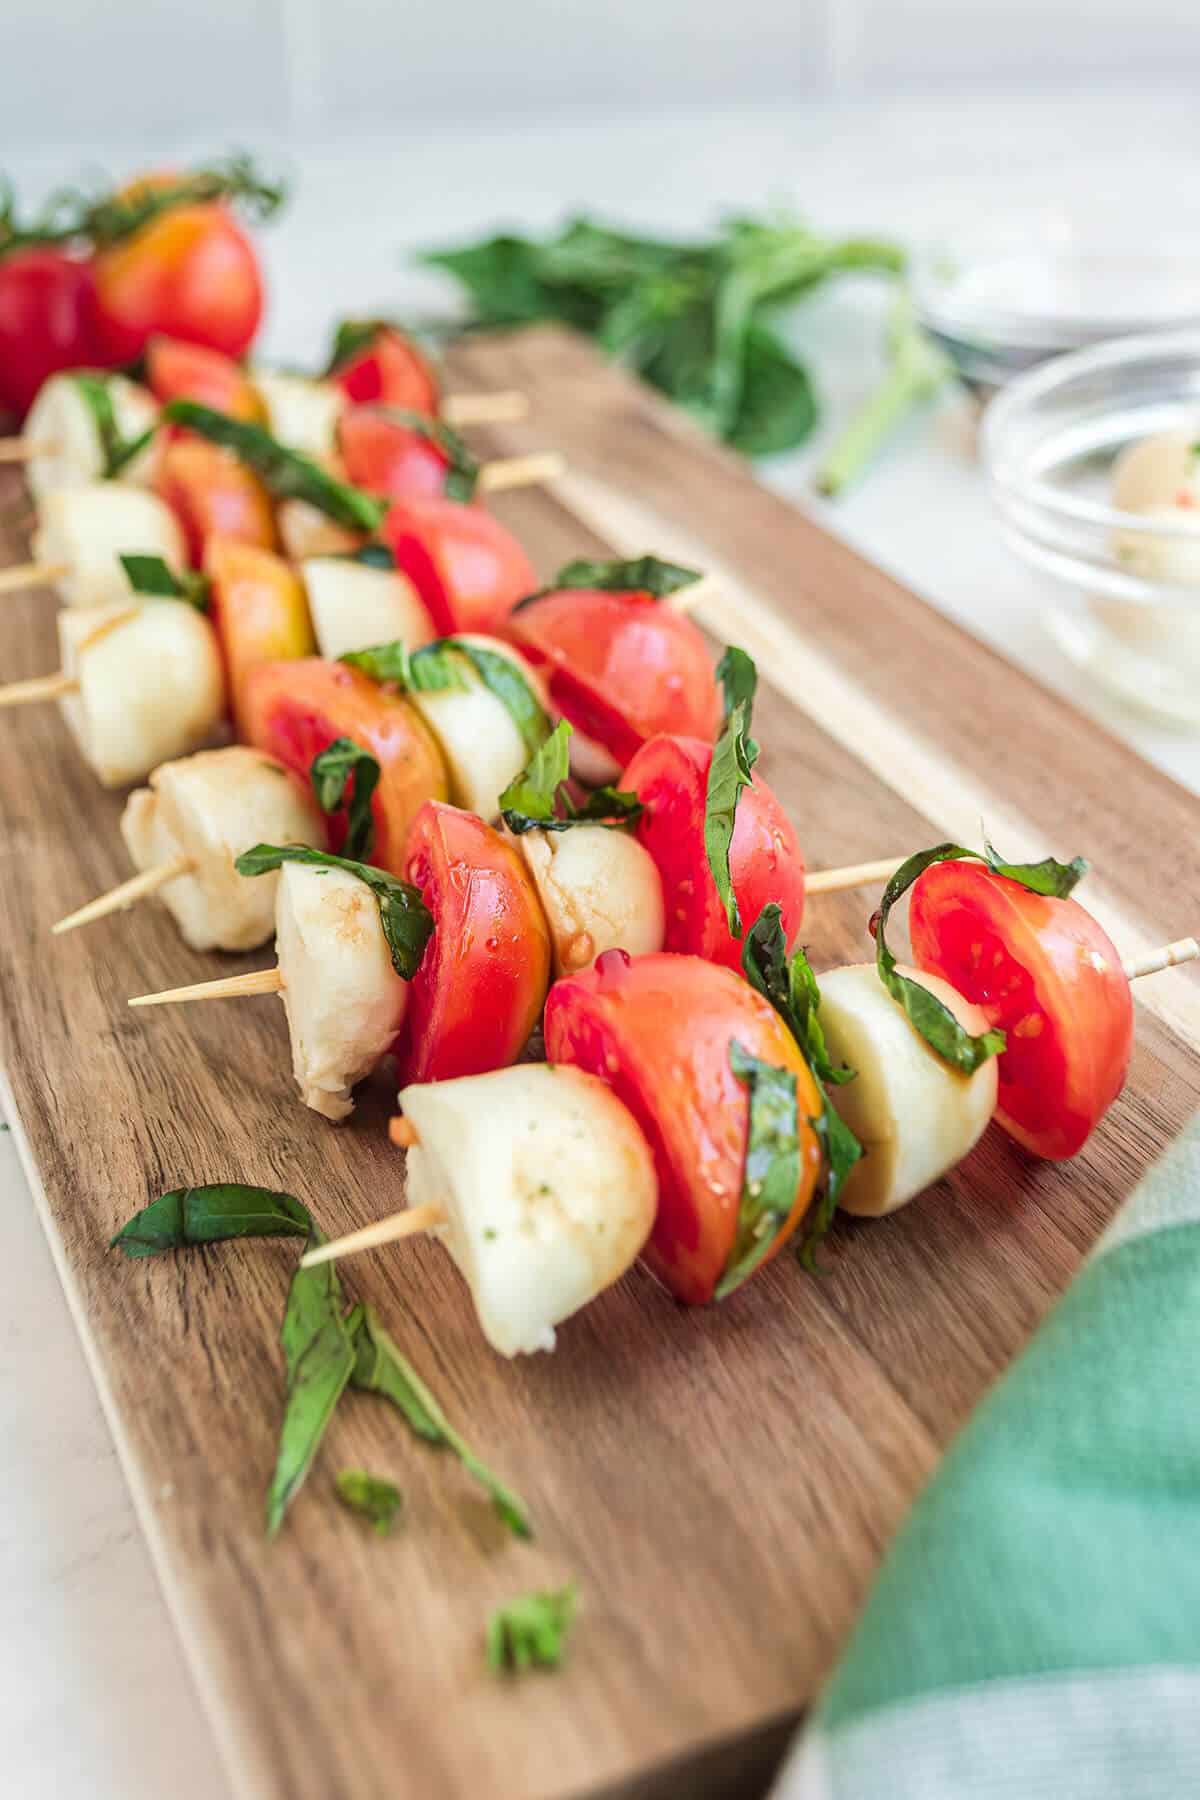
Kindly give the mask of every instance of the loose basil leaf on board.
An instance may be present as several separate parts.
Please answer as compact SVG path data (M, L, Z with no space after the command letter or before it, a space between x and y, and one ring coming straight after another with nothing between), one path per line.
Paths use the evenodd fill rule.
M312 459L283 445L260 425L236 419L200 403L182 399L169 402L161 411L160 422L178 424L230 451L259 477L276 500L301 499L348 529L372 533L378 530L391 504L389 500L369 494L331 475Z
M187 602L203 613L209 610L210 582L205 575L192 571L176 574L163 558L155 555L121 553L119 559L134 593L149 599L173 599Z
M372 800L381 772L377 758L350 739L343 737L335 740L314 758L310 772L314 795L321 810L328 815L347 809L347 833L343 849L349 860L361 860L370 856L375 837Z
M494 1674L508 1671L523 1672L535 1666L553 1668L560 1666L565 1652L566 1642L577 1612L578 1598L576 1585L572 1582L559 1590L534 1592L520 1596L497 1609L490 1617L487 1632L487 1666Z
M313 1226L307 1209L290 1194L238 1183L221 1183L171 1190L142 1209L111 1239L110 1248L119 1248L128 1259L143 1258L186 1247L250 1237L308 1236Z
M102 479L112 479L145 448L152 438L157 427L153 426L134 439L125 439L120 432L108 380L104 375L79 372L70 377L91 414L102 456Z
M591 792L582 807L575 805L567 792L561 791L569 775L569 742L573 727L564 718L536 752L528 765L501 794L498 807L508 829L518 836L533 830L564 831L581 824L599 824L616 829L634 822L645 809L636 795L606 786Z
M401 1492L391 1481L371 1475L362 1469L347 1468L339 1471L335 1477L335 1490L345 1505L365 1517L378 1536L389 1536L403 1505Z
M380 1323L370 1306L359 1306L351 1315L347 1326L356 1346L356 1359L352 1377L353 1387L380 1395L401 1410L412 1430L426 1441L448 1448L490 1495L494 1509L515 1536L528 1539L534 1535L524 1503L482 1463L448 1421L440 1405Z
M419 967L435 924L417 888L376 867L298 844L279 846L259 844L238 856L234 865L238 873L251 878L277 869L288 861L320 868L339 868L356 876L370 888L376 900L382 928L396 973L404 980L411 980Z
M470 451L464 440L441 419L407 409L383 405L371 408L378 415L403 427L427 441L446 459L447 467L443 490L446 498L465 504L473 500L478 483L481 465Z
M736 822L736 809L741 792L749 785L760 748L748 734L757 674L752 660L742 651L730 647L718 663L717 676L725 691L725 726L713 749L707 785L704 828L706 855L731 935L740 939L743 929L729 867L729 853Z
M560 569L546 592L579 589L640 593L645 591L660 600L700 580L700 571L663 560L651 553L634 559L606 561L574 560Z
M755 1057L734 1039L728 1049L730 1068L749 1093L749 1119L742 1188L735 1235L726 1267L714 1295L722 1300L743 1284L767 1256L794 1208L801 1173L800 1126L795 1072L771 1065Z
M267 1535L274 1538L281 1526L287 1509L307 1476L336 1407L353 1373L357 1351L343 1315L345 1300L333 1261L310 1268L297 1267L292 1279L280 1335L287 1371L287 1390L276 1465L267 1498ZM306 1244L310 1250L326 1241L322 1233L314 1225Z
M459 658L468 663L486 688L506 707L528 753L534 754L551 734L550 718L519 666L507 656L463 638L447 637L409 652L401 640L346 653L339 659L381 681L393 681L410 692L434 692L468 687Z
M1088 872L1090 865L1086 859L1078 857L1065 864L1049 857L1036 863L1014 864L1003 861L986 838L984 861L991 872L1014 880L1029 891L1043 896L1062 898L1068 897L1078 883Z

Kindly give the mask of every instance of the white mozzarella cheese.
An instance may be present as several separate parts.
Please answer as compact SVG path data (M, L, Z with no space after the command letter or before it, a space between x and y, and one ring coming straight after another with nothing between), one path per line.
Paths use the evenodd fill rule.
M320 460L336 452L338 420L346 404L346 396L334 382L283 373L256 371L253 377L255 387L266 409L268 429L283 445Z
M645 848L626 832L597 825L576 825L563 832L528 831L514 838L535 883L552 936L555 978L590 965L603 952L617 947L639 956L663 949L665 913L662 885L657 867Z
M37 502L56 491L102 480L106 461L94 414L70 371L50 377L39 390L24 424L24 435L44 449L26 464L27 481ZM105 382L113 406L114 420L119 436L126 441L142 436L156 421L159 408L149 390L121 375L107 374L95 377ZM117 481L123 484L145 484L152 477L154 440L121 471Z
M41 503L39 525L32 538L33 555L39 563L67 565L69 572L59 577L58 588L67 606L84 607L136 601L119 555L135 553L161 557L176 573L187 567L186 544L178 521L166 503L149 490L108 482L96 482L50 492Z
M344 653L399 640L411 650L431 641L435 633L427 610L409 580L397 571L377 568L333 555L307 559L300 565L321 657L334 661Z
M468 659L459 655L456 659L463 686L427 692L413 691L408 697L438 741L447 768L452 802L490 822L497 814L500 794L528 763L530 754L512 717L502 700L490 691ZM505 658L519 671L545 711L549 711L546 695L538 676L512 647L494 638L464 634L461 641L475 644Z

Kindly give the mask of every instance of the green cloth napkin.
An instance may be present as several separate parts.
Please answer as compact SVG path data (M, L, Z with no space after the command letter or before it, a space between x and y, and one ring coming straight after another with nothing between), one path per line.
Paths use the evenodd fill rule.
M853 1638L776 1788L778 1800L1181 1800L1200 1795L1200 1123L1197 1119L1145 1179L1021 1358L972 1416L903 1527L883 1566Z

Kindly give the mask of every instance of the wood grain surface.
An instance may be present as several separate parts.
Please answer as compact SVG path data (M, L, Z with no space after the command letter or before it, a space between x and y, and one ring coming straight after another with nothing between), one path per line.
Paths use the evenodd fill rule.
M280 1004L268 999L129 1014L127 996L268 961L191 954L156 904L53 941L50 922L129 873L116 828L122 800L95 788L53 707L0 714L0 1045L38 1198L168 1597L239 1792L272 1800L753 1793L839 1652L888 1539L966 1413L1024 1342L1143 1170L1178 1130L1200 1097L1200 980L1184 969L1145 982L1130 1085L1081 1157L1068 1166L1032 1162L995 1128L954 1175L891 1220L837 1226L820 1281L782 1257L725 1307L685 1312L638 1271L563 1329L557 1353L506 1364L485 1347L457 1273L435 1245L415 1244L347 1267L346 1287L376 1306L470 1440L530 1501L537 1539L513 1544L457 1464L411 1439L395 1414L365 1394L348 1399L278 1542L265 1542L262 1513L283 1396L278 1329L294 1244L235 1245L132 1264L105 1250L110 1233L151 1196L179 1184L229 1178L292 1190L333 1234L397 1207L403 1162L382 1137L391 1089L372 1083L349 1125L333 1129L295 1101ZM725 577L704 623L759 656L761 769L791 810L812 867L906 851L950 835L977 842L981 816L1006 854L1085 852L1097 868L1084 895L1127 951L1195 930L1200 912L1200 803L756 484L747 469L565 334L541 332L465 344L453 359L459 388L523 387L533 402L527 422L473 435L490 452L561 447L571 471L555 490L496 500L545 577L570 556L606 548L695 558ZM484 1672L481 1637L489 1610L515 1592L576 1577L584 1610L563 1671L504 1683ZM381 1543L334 1503L331 1475L349 1461L392 1476L406 1493L404 1529ZM55 663L52 597L44 593L2 601L0 673L14 681ZM871 894L813 898L803 933L818 969L867 955ZM0 494L7 519L21 504L15 473ZM3 560L24 554L23 534L8 526Z

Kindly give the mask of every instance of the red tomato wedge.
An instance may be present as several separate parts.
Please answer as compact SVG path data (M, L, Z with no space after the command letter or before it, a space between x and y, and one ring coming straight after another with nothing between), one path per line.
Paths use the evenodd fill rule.
M441 497L412 497L396 503L387 514L380 533L394 554L397 567L412 582L431 616L439 636L474 632L493 633L516 601L536 587L536 577L522 547L500 523L480 506L460 504Z
M390 498L442 496L450 460L440 448L421 433L369 407L353 407L342 413L338 426L338 445L348 481L366 491Z
M174 512L184 532L192 565L200 566L208 538L214 534L264 549L274 548L276 540L273 503L266 488L256 476L225 449L186 434L163 444L154 481L158 492Z
M346 665L309 657L305 660L264 663L249 672L244 688L245 741L275 757L307 784L314 757L337 738L348 737L376 757L382 772L372 800L377 840L370 861L403 879L406 841L414 818L427 800L446 798L446 775L436 744L418 714L402 699ZM335 817L329 821L330 847L337 852L345 838L345 818Z
M265 419L265 409L250 379L235 360L216 350L157 333L149 340L146 351L147 383L158 400L164 405L175 399L189 399L212 407L232 417L260 423Z
M251 670L263 663L314 656L316 646L303 585L288 564L274 553L234 539L216 536L207 541L203 567L210 580L210 611L225 662L234 724L239 736L245 736L247 724L246 687Z
M438 381L429 362L413 342L395 328L381 325L367 346L350 358L335 371L333 378L355 405L383 404L433 416L437 414L439 403Z
M1100 926L1076 900L1037 896L976 862L958 861L930 866L913 885L909 924L915 966L942 976L982 1010L991 1025L1007 1032L1007 1048L999 1059L998 1120L1018 1141L1038 1156L1059 1160L1075 1155L1124 1085L1133 1042L1132 996L1118 953Z
M704 839L706 793L713 746L694 737L658 736L647 742L620 776L619 788L636 793L646 809L637 824L636 835L653 859L662 881L666 908L665 951L697 955L740 971L743 940L732 936L708 862ZM729 857L731 880L745 936L768 901L778 902L785 939L790 947L801 925L805 902L805 862L794 827L769 787L755 773L751 786L740 793Z
M31 248L10 253L0 260L0 407L23 418L46 379L63 370L96 366L102 359L96 338L95 299L91 265L52 248Z
M506 1067L517 1060L537 1022L546 995L550 969L550 938L537 894L518 851L476 816L433 800L417 813L408 843L403 877L418 887L435 920L435 931L410 987L408 1005L396 1052L400 1085L476 1074Z
M603 954L592 969L560 980L552 987L544 1013L547 1060L577 1066L603 1078L636 1118L653 1150L660 1191L658 1215L644 1257L651 1270L676 1297L693 1305L710 1301L727 1265L734 1242L743 1182L749 1115L748 1090L730 1068L729 1045L735 1040L756 1059L796 1072L802 1169L793 1212L769 1254L774 1255L799 1223L810 1204L821 1163L820 1147L808 1119L819 1116L821 1102L803 1056L773 1007L743 980L701 958L656 954L635 958L617 949Z
M156 216L131 235L97 254L93 260L101 351L113 362L131 362L141 355L156 332L207 346L234 358L245 353L256 334L263 310L263 287L255 249L226 206L215 202L175 207Z
M722 718L711 655L696 625L650 594L580 589L547 593L522 606L505 621L504 632L546 676L553 705L577 730L596 740L620 764L625 764L648 739L661 732L682 733L713 741Z

